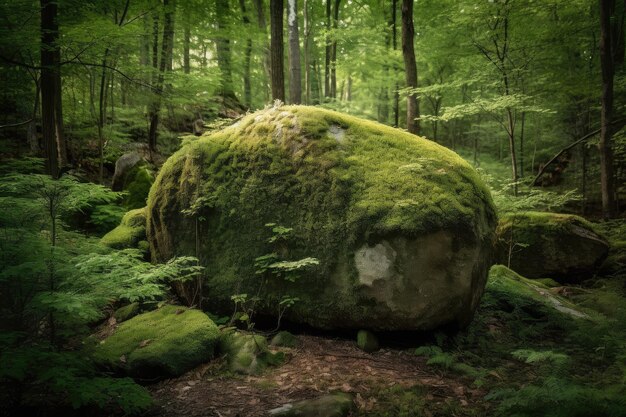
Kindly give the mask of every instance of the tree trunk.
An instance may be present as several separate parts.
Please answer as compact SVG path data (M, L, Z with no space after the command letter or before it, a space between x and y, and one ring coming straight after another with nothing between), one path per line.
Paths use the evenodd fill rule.
M297 0L288 0L288 21L289 43L289 50L290 86L289 90L290 94L290 104L300 104L302 100L301 77L300 54L297 8Z
M396 51L397 49L397 0L392 0L392 40L393 50ZM399 86L397 80L395 84L394 97L393 107L394 117L394 122L393 126L398 128L399 124ZM396 78L395 66L394 64L394 78Z
M304 37L304 76L305 94L304 103L309 104L311 100L311 87L310 64L309 60L310 46L310 32L311 28L309 20L308 7L308 1L304 0L303 7L303 15Z
M265 72L268 80L271 80L271 61L270 50L269 46L267 42L267 26L265 16L264 8L264 4L263 0L255 0L256 7L257 13L257 20L259 28L263 34L263 63ZM270 81L265 85L265 102L269 101L270 93L271 88L267 86L272 83Z
M233 87L231 62L230 41L230 36L228 33L230 9L228 0L217 0L216 5L217 21L218 37L216 43L218 66L220 70L220 95L224 101L228 98L235 98Z
M244 102L245 106L249 109L251 108L251 62L252 44L252 40L249 36L246 40L246 46L244 54L244 69L243 73L244 89ZM239 0L240 7L242 15L242 19L247 31L249 30L250 22L246 9L245 4L245 0Z
M330 89L331 90L330 95L333 99L337 99L337 86L336 71L337 49L336 33L338 26L340 0L335 0L333 14L333 35L331 47L331 59L330 68L331 72Z
M283 0L270 0L270 14L271 36L271 79L272 99L275 100L285 101L284 79L283 58L283 19L284 5Z
M332 44L330 35L329 34L331 27L331 0L326 0L326 29L325 64L325 71L324 76L325 80L324 89L324 97L331 97L330 84L330 76L331 54L331 48Z
M174 25L173 16L175 5L175 0L163 0L164 11L165 9L162 43L161 48L160 61L158 56L153 56L153 64L158 61L158 72L156 82L154 86L155 90L155 95L150 107L150 122L148 140L149 150L151 155L157 151L157 133L159 121L159 117L164 79L165 72L168 67L168 63L171 58L170 56L172 49L169 44L173 38ZM158 20L156 20L156 28L158 34ZM158 37L155 39L158 41Z
M188 19L185 19L184 25L183 42L183 70L184 74L190 74L190 25Z
M402 5L402 46L405 68L406 87L410 88L417 88L417 71L414 47L413 5L413 0L403 0ZM416 94L412 93L407 95L407 129L410 133L419 134L420 128L419 121L415 119L419 118L419 105Z
M614 68L611 47L611 14L614 0L600 0L600 58L602 73L601 120L601 128L599 146L602 201L603 216L606 218L613 218L615 213L613 158L611 146L612 130L611 124L613 117L613 90Z
M60 94L60 66L57 41L59 33L57 19L58 10L56 1L50 0L40 0L41 14L41 80L41 111L44 154L46 159L46 171L54 178L58 178L61 161L59 149L59 145L62 141L62 120L59 116Z

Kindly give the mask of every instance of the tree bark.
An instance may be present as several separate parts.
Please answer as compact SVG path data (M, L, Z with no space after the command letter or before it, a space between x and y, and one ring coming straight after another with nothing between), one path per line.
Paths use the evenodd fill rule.
M337 99L337 85L336 70L337 50L336 31L338 27L339 12L340 0L335 0L333 14L333 35L331 47L331 59L330 68L331 72L330 89L330 95L333 99Z
M284 77L283 60L283 17L284 5L283 0L270 0L270 14L271 36L271 82L272 96L273 100L285 101Z
M325 71L324 75L325 79L324 90L324 97L331 97L330 84L330 76L331 54L331 46L332 46L330 34L329 34L331 27L331 0L326 0L326 29L325 64Z
M302 100L301 77L300 52L297 7L297 0L288 0L288 22L289 46L290 90L290 104L300 104Z
M149 150L151 155L157 151L157 133L159 121L159 116L161 105L162 93L164 82L164 76L169 62L172 49L169 44L173 38L174 25L173 16L175 5L175 0L163 0L164 11L164 19L163 34L161 48L160 61L158 56L153 57L153 64L158 61L158 72L155 85L155 95L150 107L150 122L148 140ZM158 34L158 20L156 20L156 28Z
M309 104L311 100L311 82L310 59L309 55L310 53L310 34L311 26L309 20L308 5L308 1L304 0L303 7L303 18L304 42L303 40L304 48L304 86L305 84L304 103Z
M218 36L216 44L218 65L221 74L220 81L220 94L225 101L228 98L235 98L233 87L231 62L230 39L228 17L230 13L229 4L228 0L217 0L216 4L217 20Z
M187 18L184 23L183 44L183 70L184 74L190 74L190 24Z
M251 73L251 62L252 44L252 40L249 36L246 40L246 46L244 54L244 69L243 73L244 89L244 102L245 106L249 109L251 108L251 79L250 81ZM245 0L239 0L240 7L242 15L242 19L244 24L248 31L250 24L250 20L248 16L245 4Z
M415 57L414 44L413 6L413 0L403 0L402 5L402 46L405 68L406 87L410 88L417 88L417 69ZM412 93L407 95L407 129L409 132L417 135L420 131L419 121L415 119L419 118L419 105L416 94Z
M611 47L611 14L614 4L614 0L600 0L600 58L602 73L601 120L600 140L599 143L602 203L603 216L606 218L613 218L615 214L614 180L613 163L613 157L611 145L612 132L613 106L613 93L614 65Z
M40 0L41 14L41 76L40 80L41 86L41 111L44 154L46 161L46 172L57 179L62 161L59 144L63 143L63 131L62 120L59 116L60 108L60 65L58 49L58 42L59 30L57 20L58 10L56 0Z
M392 0L392 40L393 50L396 51L397 49L397 0ZM395 86L393 106L394 120L393 127L399 127L399 86L396 80ZM396 69L394 64L394 78L396 78Z
M264 68L267 78L267 80L271 80L271 62L270 50L269 46L267 42L267 26L265 17L264 4L263 0L255 0L256 7L257 13L257 20L258 26L264 36L263 37L263 64ZM268 101L270 96L271 88L268 86L272 83L270 81L265 84L265 100Z

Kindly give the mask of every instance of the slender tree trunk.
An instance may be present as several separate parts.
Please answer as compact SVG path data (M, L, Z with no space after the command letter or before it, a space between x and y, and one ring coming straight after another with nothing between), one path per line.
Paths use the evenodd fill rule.
M31 153L36 156L40 155L41 150L39 144L37 133L37 116L39 112L40 102L40 80L34 76L35 88L36 86L35 93L34 102L32 116L32 120L28 123L27 132L27 140Z
M406 87L410 88L417 88L417 70L414 47L413 5L413 0L403 0L402 5L402 45L405 68ZM419 118L419 105L416 94L412 93L407 96L407 129L409 132L417 135L420 131L419 121L415 119Z
M40 0L41 16L41 86L42 128L44 153L46 160L46 171L54 178L58 177L60 160L58 151L57 136L60 129L57 128L58 118L56 114L57 108L56 94L58 94L57 75L60 71L59 64L55 51L58 47L57 3L52 0Z
M338 27L340 0L335 0L333 14L333 37L331 47L331 59L330 68L331 72L330 89L331 90L330 95L333 99L337 99L337 84L336 71L337 51L337 47L336 32Z
M298 27L297 4L297 0L288 0L288 22L289 44L289 50L290 86L289 90L290 94L290 100L291 104L300 104L302 100L301 77L300 55L299 32Z
M270 14L271 36L271 74L272 100L278 100L285 101L283 57L283 19L284 5L283 0L270 0Z
M228 0L217 0L216 4L217 20L218 36L216 44L218 65L220 72L220 94L224 100L227 98L234 98L235 96L233 88L231 59L229 26L228 18L230 14L229 4Z
M263 64L264 68L267 78L268 82L266 82L265 91L265 102L269 101L271 90L270 83L271 85L271 61L270 50L269 45L267 41L267 26L265 16L264 4L263 0L255 0L257 15L257 20L258 26L261 31L263 35Z
M304 0L303 7L303 18L304 40L303 42L304 46L304 86L305 84L304 103L309 104L311 100L311 89L309 53L310 53L310 26L308 8L308 0Z
M252 40L249 35L246 41L246 48L244 54L244 70L243 74L244 88L244 102L245 106L249 109L251 108L251 64L252 44ZM245 5L245 0L239 0L240 7L242 15L242 19L247 31L249 30L250 22Z
M393 50L396 51L397 49L397 0L392 0L392 40ZM393 126L398 128L399 124L399 86L397 80L395 84L394 97L393 108L394 118L394 122ZM394 64L394 80L396 77L396 68Z
M164 11L164 19L163 34L161 48L160 61L158 56L153 56L153 64L158 61L158 72L156 77L155 90L155 95L150 107L150 123L148 140L149 150L151 155L157 151L157 133L159 121L159 116L164 83L164 77L170 58L169 54L171 53L172 49L169 44L173 38L174 25L173 16L175 5L175 0L163 0ZM158 34L158 20L156 20L156 28ZM158 47L156 51L158 54Z
M190 27L189 20L185 19L184 23L183 44L183 70L184 74L189 74L190 72Z
M614 0L599 0L600 4L600 58L602 73L601 120L601 128L599 146L602 201L603 216L606 218L613 218L615 213L613 158L611 145L612 131L611 125L613 118L613 93L614 65L611 47L611 16Z
M331 23L331 0L326 0L326 29L325 64L325 71L324 76L325 82L324 87L324 97L331 97L330 77L331 55L331 50L332 44L330 35Z

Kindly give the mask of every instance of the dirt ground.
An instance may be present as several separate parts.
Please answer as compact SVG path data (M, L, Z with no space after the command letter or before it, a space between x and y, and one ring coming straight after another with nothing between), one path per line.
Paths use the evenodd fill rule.
M191 416L242 417L267 416L269 410L291 402L317 397L326 393L340 391L353 393L355 405L353 415L375 415L384 410L384 397L390 389L402 387L407 389L418 386L424 394L424 401L429 405L422 412L426 415L442 415L437 411L451 401L459 407L473 410L472 414L481 409L485 392L470 387L471 381L455 375L446 374L426 364L426 359L416 356L410 351L383 349L372 354L365 353L358 349L353 341L312 336L299 336L299 348L282 349L288 358L283 366L267 369L259 376L240 376L224 373L225 363L223 357L201 366L178 378L162 381L149 388L158 405L157 415L168 416ZM451 415L466 415L463 411Z

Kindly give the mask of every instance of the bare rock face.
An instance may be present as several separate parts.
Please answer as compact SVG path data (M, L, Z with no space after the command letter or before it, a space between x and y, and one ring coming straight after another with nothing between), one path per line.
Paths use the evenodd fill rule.
M321 328L388 330L425 330L452 323L467 324L479 302L491 264L497 219L490 194L473 168L453 152L426 139L390 127L327 110L302 106L281 106L248 115L230 127L190 142L165 163L151 190L148 202L148 237L154 259L164 262L175 256L197 255L206 267L207 280L204 286L210 310L233 313L232 294L261 294L262 301L255 306L257 314L276 315L280 301L286 296L296 299L283 318ZM272 253L281 261L294 261L309 257L317 258L320 264L293 280L259 273L254 259ZM289 239L269 240L268 222L290 229Z
M498 229L497 257L499 263L506 265L510 264L511 269L528 278L552 278L561 282L577 282L592 278L608 254L609 244L594 228L591 224L579 216L544 212L526 212L502 217Z

